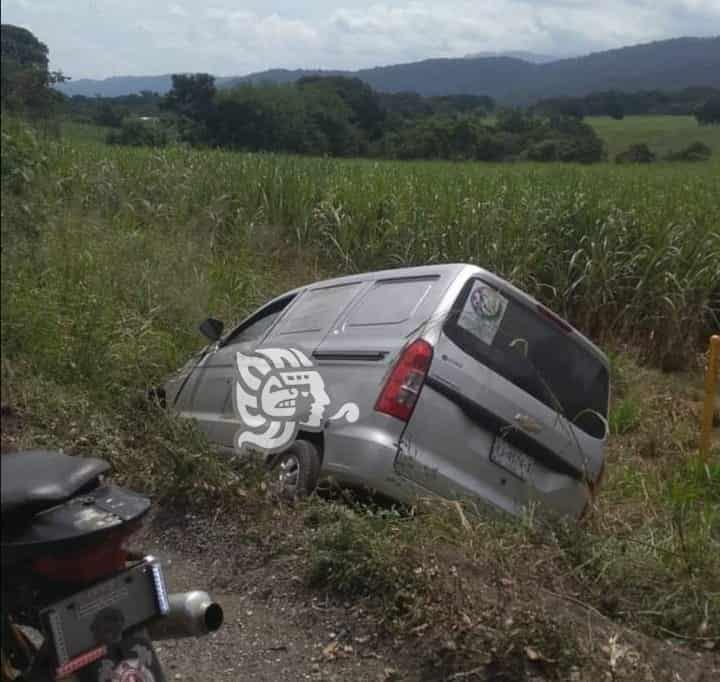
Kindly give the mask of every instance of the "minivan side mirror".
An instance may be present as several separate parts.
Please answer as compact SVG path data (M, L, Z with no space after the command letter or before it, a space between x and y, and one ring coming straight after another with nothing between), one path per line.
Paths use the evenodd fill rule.
M224 323L218 319L212 318L207 318L199 327L199 331L212 342L216 341L221 337L224 327Z

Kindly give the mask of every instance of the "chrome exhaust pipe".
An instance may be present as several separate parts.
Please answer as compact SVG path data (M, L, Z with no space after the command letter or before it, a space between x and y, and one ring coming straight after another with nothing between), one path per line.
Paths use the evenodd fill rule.
M220 605L212 600L210 596L204 591L192 591L184 593L176 593L168 595L169 609L167 614L149 623L147 627L150 638L156 641L168 639L176 639L206 635L219 629L223 621L223 611Z

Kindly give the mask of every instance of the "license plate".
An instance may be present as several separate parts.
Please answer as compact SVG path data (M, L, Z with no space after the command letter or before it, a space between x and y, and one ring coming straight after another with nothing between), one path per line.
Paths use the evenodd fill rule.
M524 481L530 477L533 467L533 460L526 454L500 437L496 437L490 456L490 460Z
M41 612L41 618L47 632L50 636L59 668L81 655L118 640L126 630L166 613L168 609L168 599L161 567L157 560L146 560L94 586L52 605Z

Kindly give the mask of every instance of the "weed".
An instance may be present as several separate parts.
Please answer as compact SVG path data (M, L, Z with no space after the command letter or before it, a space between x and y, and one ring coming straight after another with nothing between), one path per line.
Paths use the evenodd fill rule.
M111 463L114 478L119 482L152 495L159 501L172 501L200 508L240 502L244 505L250 504L252 495L257 493L257 477L251 472L240 472L231 460L217 457L207 443L204 437L191 422L171 417L154 405L143 401L125 402L118 396L112 411L102 404L95 404L87 391L72 385L62 385L50 380L39 378L29 366L3 360L4 405L11 405L21 427L15 435L3 433L3 448L18 449L37 447L63 450L70 453L103 457Z
M419 564L408 552L406 529L400 521L369 513L365 510L330 504L307 511L306 522L313 529L310 544L310 564L308 581L311 586L326 588L338 595L355 598L367 598L380 604L391 620L405 616L421 590L424 576Z
M609 417L610 431L612 434L619 435L630 433L639 427L641 420L641 416L639 404L633 399L628 397L621 400L614 405L610 411Z
M717 533L720 522L720 471L717 466L704 465L694 458L664 471L656 467L644 473L633 464L617 466L594 517L586 528L563 524L554 529L554 534L567 559L572 570L594 597L601 610L661 636L673 633L692 639L697 636L718 636L720 631L720 537Z

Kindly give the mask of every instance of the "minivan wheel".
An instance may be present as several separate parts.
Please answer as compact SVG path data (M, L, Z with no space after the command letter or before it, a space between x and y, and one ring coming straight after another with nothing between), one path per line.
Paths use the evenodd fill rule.
M278 491L283 497L293 499L305 497L312 493L317 484L320 470L320 458L316 447L308 441L298 440L289 448L277 457L274 469Z

